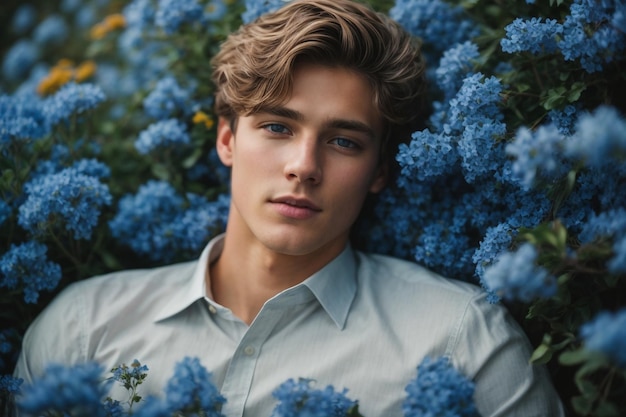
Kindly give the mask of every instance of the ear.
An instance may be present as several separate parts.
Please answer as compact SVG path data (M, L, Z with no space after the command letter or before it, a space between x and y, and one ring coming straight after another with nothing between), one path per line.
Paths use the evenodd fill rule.
M234 139L234 135L231 128L230 121L222 117L219 117L218 125L217 129L216 148L219 157L221 161L225 166L230 167L232 166L233 153Z
M370 185L369 192L375 194L379 193L384 189L387 184L389 176L388 167L385 163L377 168L377 171Z

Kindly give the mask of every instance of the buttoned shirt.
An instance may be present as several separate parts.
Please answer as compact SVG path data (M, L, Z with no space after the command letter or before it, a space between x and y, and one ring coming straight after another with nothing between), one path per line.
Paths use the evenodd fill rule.
M406 396L405 387L416 375L417 365L426 357L448 356L453 366L475 382L475 401L481 416L563 416L560 402L544 369L528 363L531 349L525 335L502 306L487 303L483 290L467 283L443 278L413 263L379 255L362 253L348 247L330 263L300 284L285 290L268 300L249 327L227 308L213 301L210 289L209 264L220 256L223 246L223 235L210 242L197 261L144 270L123 271L81 281L66 288L38 317L27 331L15 374L29 382L41 374L48 363L73 364L97 360L107 370L136 359L149 367L147 380L138 388L141 395L161 394L177 363L186 356L195 357L212 373L213 381L227 400L222 411L228 417L242 416L257 417L269 416L276 403L272 393L286 379L309 378L321 389L330 384L338 390L348 389L347 396L358 401L361 414L371 417L402 417L402 403ZM112 398L125 399L123 387L113 389Z

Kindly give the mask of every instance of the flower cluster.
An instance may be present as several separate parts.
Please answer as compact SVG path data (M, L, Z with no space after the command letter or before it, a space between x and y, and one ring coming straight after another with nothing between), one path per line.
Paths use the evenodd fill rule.
M469 417L478 417L479 415L473 401L474 389L474 384L452 367L447 356L435 359L426 357L417 369L417 377L406 386L407 397L403 405L404 417L421 417L425 416L440 417L450 416Z
M282 384L274 391L273 395L279 402L272 413L272 417L308 416L313 417L344 417L357 408L357 402L349 399L346 395L347 389L339 392L335 391L334 387L329 385L323 389L314 389L314 381L302 378L298 380L289 379Z
M622 309L614 313L603 311L593 318L593 320L580 327L580 334L584 341L585 346L590 350L600 352L606 355L620 366L626 368L626 309Z
M400 173L359 226L365 248L417 261L442 274L483 285L491 301L527 306L522 324L534 340L543 340L532 360L551 361L558 373L560 366L577 366L578 384L555 382L571 415L599 415L608 408L625 415L626 408L614 394L624 384L623 359L612 348L618 346L626 301L626 192L626 107L623 100L626 5L616 0L510 1L505 8L476 2L457 3L438 0L371 1L419 38L427 61L428 97L432 107L424 129L412 133L396 152ZM7 25L0 74L0 264L0 306L10 326L0 329L0 374L12 371L16 350L32 316L65 284L107 271L194 258L209 238L224 229L228 210L229 172L215 156L216 119L211 109L213 92L207 65L222 39L233 29L285 4L286 0L128 0L65 0L42 8L21 1ZM284 404L299 394L318 395L311 384L293 380L283 394ZM150 400L140 410L145 415L170 415L165 402ZM18 392L19 382L5 375L0 381L2 396ZM144 372L131 365L116 375L137 382ZM200 382L207 378L190 361L180 369ZM614 379L603 397L596 396L602 372ZM121 415L120 403L111 400L100 413ZM609 365L581 352L603 352L612 359ZM324 398L342 394L326 389Z

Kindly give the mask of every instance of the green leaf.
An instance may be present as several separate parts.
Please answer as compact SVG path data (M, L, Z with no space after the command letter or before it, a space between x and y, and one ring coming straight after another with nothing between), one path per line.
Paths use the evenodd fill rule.
M553 355L552 347L543 343L537 347L534 351L530 358L530 362L533 363L544 364L550 361Z
M589 353L584 348L580 348L573 351L567 351L562 353L559 357L559 362L563 365L576 365L582 363L588 359Z
M582 93L586 90L586 86L584 83L580 82L575 82L572 86L567 96L567 100L571 103L575 102L579 100Z
M585 416L589 414L592 408L593 404L592 400L582 396L572 397L572 405L577 414Z

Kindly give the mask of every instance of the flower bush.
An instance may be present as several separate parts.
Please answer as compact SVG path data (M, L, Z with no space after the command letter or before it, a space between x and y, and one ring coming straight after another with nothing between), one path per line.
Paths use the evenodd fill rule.
M517 1L371 0L374 7L391 16L422 41L428 69L431 110L426 129L412 133L412 140L398 149L399 177L378 199L372 216L358 225L357 238L367 248L413 260L447 276L483 285L492 302L505 303L526 331L536 349L531 360L546 364L565 405L572 415L617 416L625 414L626 375L624 310L626 301L626 102L620 93L626 86L626 4L621 0L583 0ZM0 85L0 375L3 411L13 396L42 395L69 371L53 366L40 387L26 388L10 376L26 327L56 293L72 282L109 271L195 258L209 238L224 229L229 201L229 173L216 159L209 60L225 36L240 25L282 5L283 1L244 0L63 0L57 4L33 0L3 4ZM173 379L164 400L142 399L143 412L171 416L173 395L191 407L200 392L209 392L217 405L222 399L208 385L209 373L188 357L175 374L191 376L198 386L184 388L180 379ZM77 392L67 404L88 409L93 399L109 407L90 415L120 415L121 403L103 398L104 390ZM315 398L311 381L293 379L277 389L277 398L289 402L297 395ZM71 373L87 387L101 369L95 364ZM417 371L440 381L450 381L444 370L431 364ZM125 382L137 389L144 371L128 376ZM337 404L353 404L331 388L321 391L336 396ZM140 400L132 394L127 407ZM411 382L411 392L423 392Z

